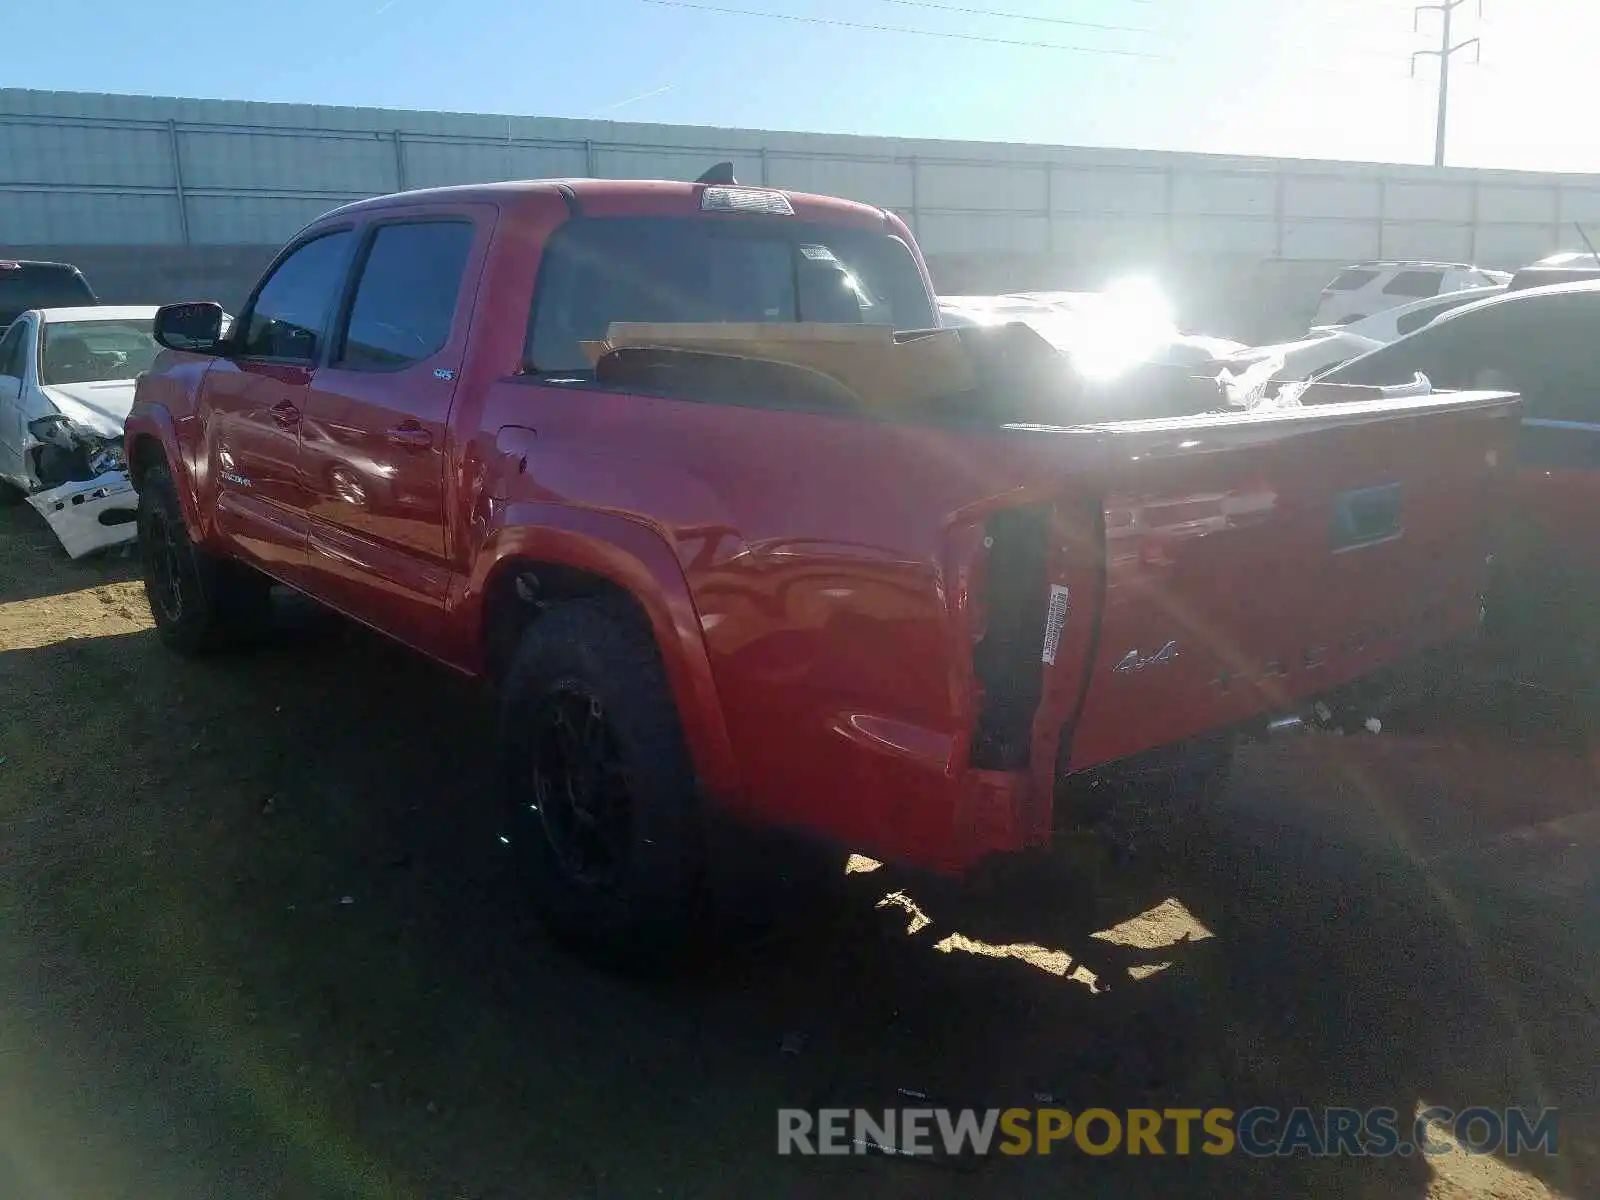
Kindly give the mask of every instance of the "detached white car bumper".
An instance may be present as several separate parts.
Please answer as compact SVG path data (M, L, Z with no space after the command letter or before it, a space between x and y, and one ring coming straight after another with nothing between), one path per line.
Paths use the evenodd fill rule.
M28 496L27 501L43 515L71 558L76 559L94 551L133 541L137 538L137 494L125 472L112 470L87 481L66 483Z

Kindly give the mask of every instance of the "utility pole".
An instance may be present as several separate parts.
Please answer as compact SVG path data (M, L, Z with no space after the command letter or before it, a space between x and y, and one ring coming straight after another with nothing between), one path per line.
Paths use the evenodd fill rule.
M1457 52L1473 47L1475 51L1475 61L1481 61L1481 41L1475 36L1458 43L1452 43L1453 12L1468 0L1442 0L1438 3L1423 4L1414 6L1414 32L1420 32L1420 17L1424 11L1438 11L1441 15L1441 35L1439 49L1414 51L1411 58L1411 73L1414 78L1418 57L1430 56L1439 58L1434 166L1444 166L1445 154L1451 61ZM1482 2L1478 1L1478 16L1482 17Z

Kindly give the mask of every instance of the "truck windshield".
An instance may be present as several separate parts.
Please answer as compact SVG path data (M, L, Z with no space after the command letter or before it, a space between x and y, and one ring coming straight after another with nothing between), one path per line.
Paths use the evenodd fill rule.
M96 305L96 297L81 274L62 264L0 262L0 328L9 325L22 312L34 309Z
M579 343L604 337L611 322L839 322L889 325L897 329L931 328L939 322L910 248L901 240L885 233L785 219L727 221L714 218L596 218L575 220L556 232L545 249L526 347L526 365L533 371L584 371L591 366Z

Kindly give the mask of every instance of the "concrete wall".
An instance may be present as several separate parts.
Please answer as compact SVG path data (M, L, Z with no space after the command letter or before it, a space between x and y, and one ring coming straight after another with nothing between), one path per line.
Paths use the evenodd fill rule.
M307 221L339 203L375 193L454 182L547 176L692 178L712 162L731 158L744 181L843 195L896 210L912 224L944 291L1087 286L1139 269L1165 278L1191 320L1219 331L1264 336L1302 326L1317 291L1340 265L1366 257L1427 257L1511 268L1576 242L1572 221L1600 222L1600 178L992 143L946 142L536 118L0 90L0 253L75 260L110 298L155 300L205 293L236 305L266 252Z

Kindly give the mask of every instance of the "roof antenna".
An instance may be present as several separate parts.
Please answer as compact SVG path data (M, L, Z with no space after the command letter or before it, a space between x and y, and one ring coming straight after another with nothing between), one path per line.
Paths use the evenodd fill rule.
M709 169L694 182L698 184L720 186L728 186L737 184L734 172L734 165L730 160L718 163Z
M1583 241L1590 254L1595 260L1597 265L1600 265L1600 253L1597 253L1594 245L1585 232L1580 222L1575 221L1574 225L1580 237Z

